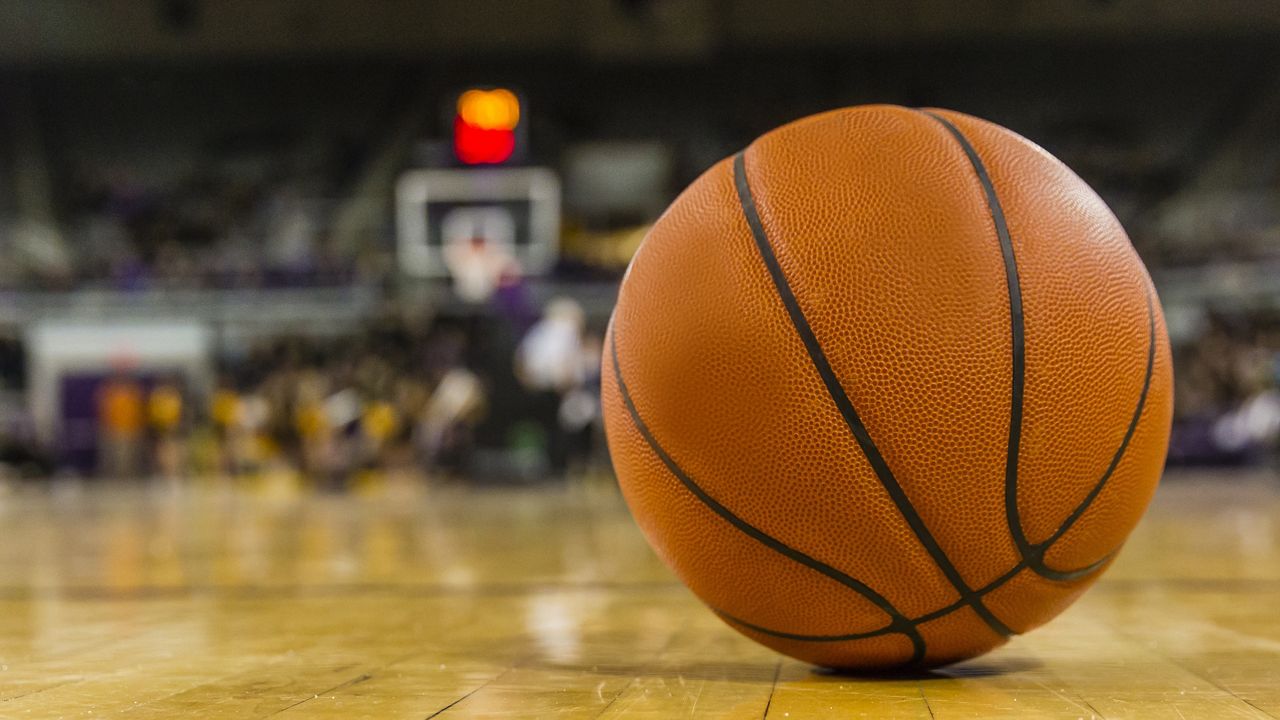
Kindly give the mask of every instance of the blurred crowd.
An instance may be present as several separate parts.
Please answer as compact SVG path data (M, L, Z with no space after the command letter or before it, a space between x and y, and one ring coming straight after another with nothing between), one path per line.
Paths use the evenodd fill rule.
M1218 313L1209 315L1198 339L1175 348L1175 415L1169 458L1170 464L1242 464L1274 460L1280 450L1280 314L1273 310L1253 312Z
M292 473L320 488L342 489L394 473L442 478L471 475L481 462L487 478L504 481L556 478L589 470L602 463L599 418L599 335L589 331L583 310L569 298L554 299L524 327L509 324L513 318L482 313L471 321L447 320L422 326L392 314L353 338L274 337L224 361L214 391L198 395L176 378L147 378L122 370L106 380L98 391L98 475L114 478L154 477L176 482L190 476L254 477L267 473ZM494 340L515 337L502 355L494 355Z
M175 375L151 376L120 367L97 389L97 458L92 473L111 478L257 477L285 472L320 488L341 489L400 472L405 477L466 478L470 481L525 482L606 468L600 416L600 329L571 298L554 298L539 309L494 295L473 314L423 321L390 309L382 319L353 334L271 336L221 358L214 388L201 390ZM1280 460L1280 318L1268 312L1209 315L1198 340L1175 345L1175 413L1169 455L1170 465L1269 464ZM27 474L39 477L68 470L54 459L35 457L30 437L21 435L20 413L6 413L0 465L28 464Z
M591 331L580 306L562 297L548 303L539 317L522 328L498 316L475 322L441 322L425 329L391 317L357 337L327 341L290 336L261 343L241 357L226 361L213 394L197 400L173 377L147 385L124 374L110 379L100 391L101 451L100 473L113 477L152 475L174 479L193 474L251 476L270 470L293 470L322 487L343 488L375 473L423 471L439 476L475 474L477 447L505 448L505 467L491 459L482 474L492 478L539 478L597 467L604 462L599 420L600 334ZM1280 444L1280 318L1264 313L1210 316L1201 339L1175 349L1177 388L1169 464L1241 464L1274 462ZM522 330L518 342L505 344L508 352L493 356L493 339L511 335L510 330Z
M296 171L274 167L252 173L221 173L205 169L189 177L159 186L136 181L126 170L82 169L76 173L61 199L67 221L57 226L30 221L8 223L0 228L0 250L8 261L0 272L0 287L55 290L96 287L114 290L291 287L348 283L376 270L368 246L338 247L329 233L336 202L323 199L333 197L340 187L339 171L321 167Z

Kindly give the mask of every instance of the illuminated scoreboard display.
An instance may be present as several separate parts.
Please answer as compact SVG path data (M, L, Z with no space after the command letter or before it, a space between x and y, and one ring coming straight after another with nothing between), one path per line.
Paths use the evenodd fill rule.
M552 169L510 165L524 156L526 113L516 92L503 88L471 88L459 94L453 106L452 151L460 167L409 170L399 178L396 197L398 256L401 271L407 276L433 278L450 276L447 260L451 251L464 246L482 246L494 252L514 258L525 275L546 272L556 260L560 227L560 181Z
M523 129L521 122L521 104L514 92L504 88L490 89L471 89L464 92L458 97L453 125L455 155L462 164L472 165L504 163L512 159L518 146L524 147L518 135Z

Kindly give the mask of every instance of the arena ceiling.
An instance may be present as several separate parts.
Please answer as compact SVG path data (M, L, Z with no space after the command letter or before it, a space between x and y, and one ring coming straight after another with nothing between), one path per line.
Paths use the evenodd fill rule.
M311 55L332 53L419 55L495 52L508 53L552 52L625 60L698 57L719 51L787 47L887 46L922 43L967 43L997 40L1056 42L1238 36L1280 36L1280 3L1263 0L1005 0L901 0L883 3L824 0L519 0L373 0L356 5L345 0L152 0L0 0L0 61L59 61L113 57Z

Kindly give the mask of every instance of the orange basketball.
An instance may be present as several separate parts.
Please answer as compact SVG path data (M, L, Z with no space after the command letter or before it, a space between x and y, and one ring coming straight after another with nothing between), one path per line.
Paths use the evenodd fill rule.
M1171 362L1161 309L1149 277L1115 217L1083 181L1044 150L1007 129L957 112L871 105L822 113L776 129L708 171L685 190L653 227L624 278L604 351L604 405L610 450L624 495L649 542L680 578L729 625L765 645L814 664L845 668L939 665L975 656L1051 619L1080 595L1110 563L1148 504L1162 470L1171 418Z

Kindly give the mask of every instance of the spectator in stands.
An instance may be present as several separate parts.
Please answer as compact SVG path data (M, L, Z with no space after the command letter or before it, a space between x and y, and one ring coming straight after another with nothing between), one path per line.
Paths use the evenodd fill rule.
M582 382L584 371L582 363L585 315L581 306L571 298L555 298L548 303L540 320L533 325L518 345L515 364L517 378L530 393L533 416L544 432L548 469L553 476L562 476L569 467L569 430L561 420L561 407L566 396Z
M317 250L317 222L302 196L294 187L287 185L277 190L268 207L268 240L266 246L268 266L282 273L286 283L293 284L304 280L315 270Z
M178 383L173 378L167 378L154 385L147 398L147 416L153 440L153 467L156 475L171 484L176 484L183 474L185 449L182 434L182 427L184 416L184 399Z
M464 469L471 448L474 430L484 415L486 402L483 383L475 373L459 364L444 372L419 415L417 442L428 466L441 468L450 471Z
M385 470L389 463L389 458L402 421L397 407L392 403L384 399L373 399L365 403L360 418L359 427L363 445L361 449L367 470Z
M263 468L272 444L266 431L271 418L271 407L264 394L257 392L240 395L237 402L229 440L231 463L234 473L239 476L254 474Z
M329 383L324 373L315 368L307 368L297 378L294 418L299 444L298 466L305 476L314 479L327 477L333 464L334 434L325 403Z
M1280 333L1270 330L1276 325L1274 315L1237 313L1210 316L1204 331L1195 342L1183 345L1176 359L1175 415L1169 454L1169 463L1198 464L1235 464L1256 462L1277 450L1280 434Z
M208 418L212 427L218 455L217 465L220 472L226 474L234 474L235 470L231 448L231 441L239 410L239 397L228 378L223 378L216 390L211 394L208 411Z
M576 473L586 473L597 455L596 441L601 429L601 355L604 339L598 334L593 333L584 338L578 360L580 368L575 385L565 394L560 407L559 420L569 439L569 459Z
M98 394L99 444L100 457L99 474L112 479L132 479L138 477L144 426L143 407L144 400L142 386L130 371L121 366L100 388Z

